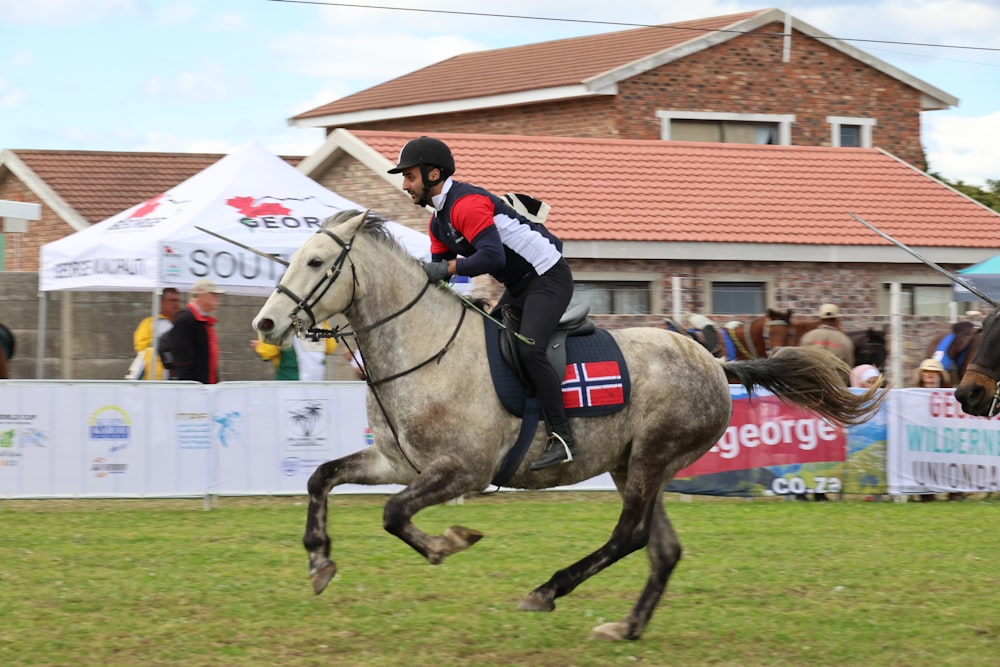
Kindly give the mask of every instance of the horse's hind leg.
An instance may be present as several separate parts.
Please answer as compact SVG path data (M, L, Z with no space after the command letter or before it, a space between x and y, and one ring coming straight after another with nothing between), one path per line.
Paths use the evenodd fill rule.
M569 593L585 580L626 556L655 540L657 547L650 550L653 568L645 590L629 618L620 624L608 624L595 630L602 639L635 639L639 637L664 589L670 572L680 557L679 546L660 503L662 486L658 476L647 475L643 482L629 485L623 485L624 474L611 473L623 495L623 509L610 538L602 547L570 566L555 573L546 583L532 591L518 608L527 611L552 611L555 607L555 599ZM630 464L634 470L643 466Z
M387 473L388 469L376 448L368 448L342 458L326 462L317 467L308 482L309 505L303 543L309 555L310 577L314 591L318 595L324 590L337 571L336 564L329 558L331 543L327 530L328 495L334 486L345 483L354 483L371 485L398 481L380 476L375 472L381 469Z
M603 624L594 628L591 634L592 639L618 640L623 639L636 639L641 636L666 588L669 578L681 557L682 549L663 506L661 498L653 506L651 526L647 550L650 563L650 573L642 593L627 618L622 621Z

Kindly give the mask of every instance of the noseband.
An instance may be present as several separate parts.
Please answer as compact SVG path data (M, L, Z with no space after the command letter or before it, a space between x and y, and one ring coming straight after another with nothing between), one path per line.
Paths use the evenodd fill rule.
M344 265L349 259L349 255L353 242L353 236L347 243L327 229L320 229L316 233L322 233L328 236L338 244L342 249L337 257L325 272L323 277L304 297L300 297L280 282L276 287L276 291L288 297L295 303L295 307L291 312L289 316L296 333L301 336L310 335L316 337L329 337L330 331L316 328L317 323L312 309L322 298L342 273ZM356 272L351 262L352 280L352 295L346 310L353 304L356 292L357 282ZM309 319L308 323L300 317L298 313L304 313Z

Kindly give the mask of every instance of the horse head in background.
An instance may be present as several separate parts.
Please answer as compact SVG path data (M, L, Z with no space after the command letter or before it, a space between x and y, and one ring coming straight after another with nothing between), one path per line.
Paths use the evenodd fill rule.
M950 330L936 336L931 340L926 349L924 358L934 358L941 362L950 375L953 387L957 385L963 377L971 360L980 344L981 337L980 333L981 329L971 322L965 321L954 323Z
M855 358L855 365L870 364L884 373L888 352L886 329L880 330L869 328L864 330L850 331L846 333L854 344Z
M970 344L966 366L956 387L954 394L966 414L993 418L1000 410L1000 327L997 323L1000 308L996 308L984 319L978 336Z
M386 500L382 526L433 565L473 545L483 534L456 524L435 535L422 531L412 520L419 511L488 487L507 466L525 421L501 402L489 363L500 324L473 310L469 302L446 287L430 284L420 265L385 230L380 220L359 211L343 211L329 220L296 251L277 287L252 322L264 342L286 345L293 335L315 335L317 323L343 313L349 328L337 330L340 337L352 336L365 361L368 421L374 443L348 455L319 465L308 481L308 512L303 543L307 551L313 592L322 593L337 572L328 531L328 494L340 484L400 484L406 487ZM741 384L752 394L757 386L837 424L861 423L875 415L888 393L875 390L855 395L842 383L847 366L830 364L825 351L808 348L783 348L768 359L720 363L690 338L652 326L591 333L603 340L611 338L623 361L618 382L630 377L631 397L619 409L594 416L570 416L577 449L573 462L536 471L528 463L541 455L546 443L545 426L533 426L526 432L528 449L513 458L512 470L502 483L509 488L539 489L570 485L609 471L622 499L622 509L607 541L572 564L557 569L549 579L531 591L518 608L527 611L554 611L556 600L631 553L646 549L650 571L638 598L624 619L598 624L591 636L614 640L640 638L681 556L681 545L666 513L662 493L675 474L708 452L728 428L733 409L729 381Z

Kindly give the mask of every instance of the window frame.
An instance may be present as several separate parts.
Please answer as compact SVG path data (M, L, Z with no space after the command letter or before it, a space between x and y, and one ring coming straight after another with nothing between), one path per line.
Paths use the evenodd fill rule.
M660 119L660 139L666 141L671 141L670 123L675 120L710 121L725 121L747 123L763 123L776 124L778 129L777 136L778 141L777 145L791 146L791 127L795 120L795 114L772 114L688 111L674 110L656 110L656 117ZM742 144L746 145L760 145L758 144Z
M856 117L828 116L826 120L831 129L831 147L841 147L841 126L858 126L860 129L860 148L873 148L873 128L877 123L876 119L872 118Z
M765 275L737 273L717 273L713 274L705 274L701 276L703 287L702 301L705 305L706 312L718 315L748 315L763 314L770 303L775 303L775 285L773 279ZM714 286L720 283L754 283L762 285L761 296L762 308L757 312L752 311L748 312L741 311L737 312L719 312L714 296Z
M574 285L574 293L577 283L605 283L609 284L636 283L645 284L647 289L648 313L641 316L662 316L664 291L662 274L652 272L580 271L574 269L573 273ZM629 315L638 315L634 313L602 313L592 312L593 315L608 315L612 316Z

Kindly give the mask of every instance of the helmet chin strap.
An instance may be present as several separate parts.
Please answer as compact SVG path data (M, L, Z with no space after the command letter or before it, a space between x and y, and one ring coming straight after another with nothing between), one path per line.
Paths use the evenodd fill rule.
M414 204L423 207L431 204L431 188L444 181L444 176L434 180L429 179L429 171L433 168L439 170L439 174L443 174L440 168L431 166L426 164L419 165L422 178L422 191L420 197Z

